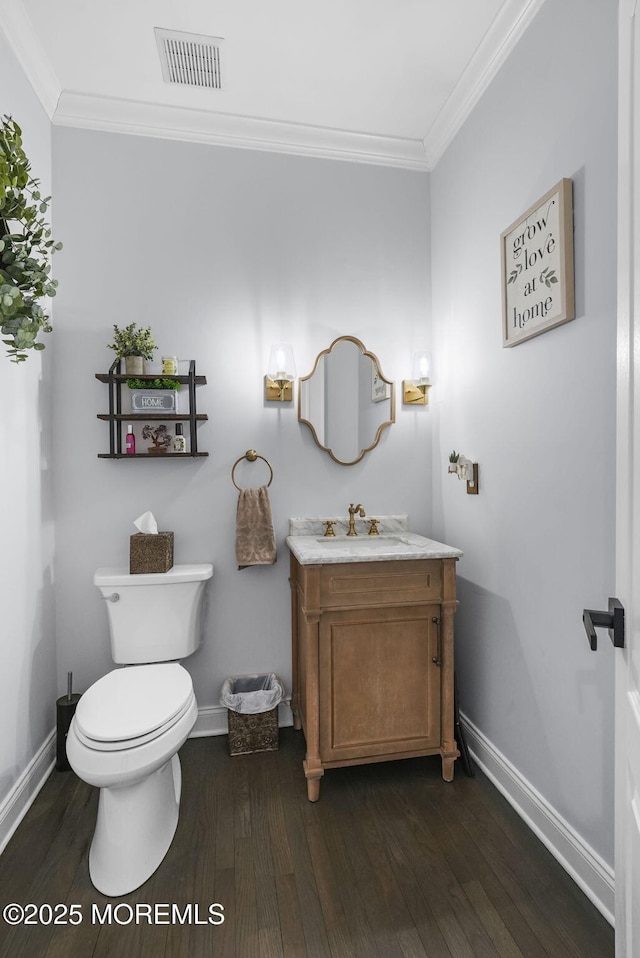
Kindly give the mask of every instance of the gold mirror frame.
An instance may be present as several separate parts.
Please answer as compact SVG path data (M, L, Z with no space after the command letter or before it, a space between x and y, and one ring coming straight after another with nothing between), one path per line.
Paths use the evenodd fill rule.
M395 384L383 375L376 355L367 350L360 340L352 336L340 336L333 341L329 347L318 354L311 372L306 376L300 377L298 385L298 420L310 428L315 442L322 450L326 451L335 462L341 465L352 465L362 460L365 454L377 446L384 429L395 422ZM303 414L303 404L309 404L309 394L305 387L316 373L323 359L331 354L333 350L343 343L352 343L359 349L362 356L369 359L371 363L371 403L376 404L381 401L389 401L389 418L380 423L374 423L371 427L377 429L372 442L359 450L359 454L353 459L340 458L329 445L323 443L313 422ZM380 397L374 398L375 391L383 393ZM358 416L361 408L358 407Z

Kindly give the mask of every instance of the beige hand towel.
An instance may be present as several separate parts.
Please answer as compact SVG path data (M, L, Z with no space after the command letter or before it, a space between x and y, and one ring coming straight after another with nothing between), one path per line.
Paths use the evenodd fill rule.
M271 509L267 486L257 488L240 489L237 507L236 538L236 555L239 570L254 565L268 565L276 562L276 548Z

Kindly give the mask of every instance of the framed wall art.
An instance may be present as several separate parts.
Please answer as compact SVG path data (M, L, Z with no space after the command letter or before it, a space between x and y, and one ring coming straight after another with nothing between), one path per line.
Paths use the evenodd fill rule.
M371 394L372 401L377 403L390 398L390 383L383 379L379 371L374 364L372 365Z
M511 347L575 318L573 235L572 180L564 178L501 234L502 291L503 309L503 346Z

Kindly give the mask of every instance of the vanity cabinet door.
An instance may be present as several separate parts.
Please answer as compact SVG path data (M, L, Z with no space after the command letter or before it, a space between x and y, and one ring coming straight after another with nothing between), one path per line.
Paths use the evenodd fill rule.
M417 607L386 607L373 610L361 609L323 613L320 622L319 647L320 750L321 762L338 765L362 761L409 756L439 749L441 745L439 639L440 614L437 604Z

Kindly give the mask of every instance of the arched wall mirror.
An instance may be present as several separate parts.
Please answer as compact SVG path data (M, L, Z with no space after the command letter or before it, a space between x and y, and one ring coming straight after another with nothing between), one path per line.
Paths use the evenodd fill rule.
M318 355L312 373L299 379L298 402L298 419L309 426L317 444L339 464L348 465L358 463L366 453L377 445L384 428L395 421L395 384L385 378L375 355L367 351L361 341L351 335L338 338L325 350Z

